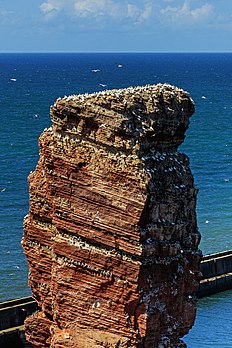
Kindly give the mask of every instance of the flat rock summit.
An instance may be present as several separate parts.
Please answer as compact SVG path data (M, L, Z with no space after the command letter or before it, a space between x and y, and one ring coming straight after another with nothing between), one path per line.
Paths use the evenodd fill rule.
M166 348L186 347L181 339L194 324L196 309L196 292L198 288L201 253L198 248L200 238L196 218L196 202L197 190L190 170L188 157L178 151L178 147L184 140L190 117L194 112L194 104L188 93L167 83L70 96L58 99L51 108L52 127L44 130L39 139L40 157L34 172L29 175L30 209L24 221L24 235L22 243L29 267L29 282L34 298L38 303L39 311L25 321L26 338L36 347L66 348Z

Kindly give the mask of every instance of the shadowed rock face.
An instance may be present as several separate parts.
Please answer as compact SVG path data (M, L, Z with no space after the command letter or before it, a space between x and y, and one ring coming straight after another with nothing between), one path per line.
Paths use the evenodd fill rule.
M201 257L198 247L200 239L196 219L196 191L187 156L176 151L183 141L185 132L189 124L189 118L194 112L193 102L187 93L173 86L161 84L66 97L58 100L51 108L52 128L45 130L39 138L40 159L34 172L29 175L30 199L30 212L25 218L23 246L29 264L29 284L41 310L25 322L26 337L35 347L120 348L134 347L139 348L186 347L179 339L187 333L194 323L196 308L196 292L199 282L199 265Z

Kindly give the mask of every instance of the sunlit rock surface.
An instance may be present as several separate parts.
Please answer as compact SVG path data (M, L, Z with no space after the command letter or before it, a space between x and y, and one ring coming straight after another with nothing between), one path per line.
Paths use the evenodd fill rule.
M194 323L196 308L196 292L199 282L199 266L201 255L198 246L200 239L196 219L196 190L190 169L188 157L176 150L184 140L184 134L189 124L189 117L194 113L194 105L188 94L182 90L166 84L161 84L66 97L58 100L51 108L52 128L44 130L39 139L40 159L34 172L29 175L30 199L30 210L25 219L23 245L29 265L29 283L40 310L25 322L26 337L37 347L117 348L126 347L157 348L168 347L186 347L180 338L187 333Z

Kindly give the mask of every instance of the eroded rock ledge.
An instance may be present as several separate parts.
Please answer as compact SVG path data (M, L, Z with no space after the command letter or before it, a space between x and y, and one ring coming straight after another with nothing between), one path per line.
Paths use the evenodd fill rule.
M27 338L36 347L116 348L129 347L159 348L166 347L186 347L180 338L187 333L194 323L196 308L196 292L199 281L199 266L201 255L198 246L200 239L196 219L196 191L187 156L176 150L183 141L185 132L189 124L189 117L194 113L194 105L188 94L182 90L166 84L160 84L59 98L51 108L52 128L44 130L39 139L40 159L34 172L29 175L30 199L30 210L25 219L23 246L29 264L29 284L41 310L26 321L25 327Z

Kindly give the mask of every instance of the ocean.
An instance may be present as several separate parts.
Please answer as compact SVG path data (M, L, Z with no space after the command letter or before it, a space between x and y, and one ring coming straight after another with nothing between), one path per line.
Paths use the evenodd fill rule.
M232 248L232 119L232 54L228 53L73 53L8 54L0 54L0 114L1 118L0 139L0 248L1 255L0 270L0 301L30 295L30 290L27 285L27 264L20 244L23 232L23 217L27 214L29 201L27 179L29 172L34 170L38 159L39 152L37 144L39 136L43 129L50 126L49 107L57 98L66 95L139 85L161 83L167 82L187 90L194 100L196 109L184 142L180 149L190 157L191 168L195 178L195 184L199 189L197 209L198 224L202 237L200 248L206 254ZM186 339L189 348L217 347L232 348L232 336L230 328L232 324L231 315L232 293L230 291L199 300L196 324Z

